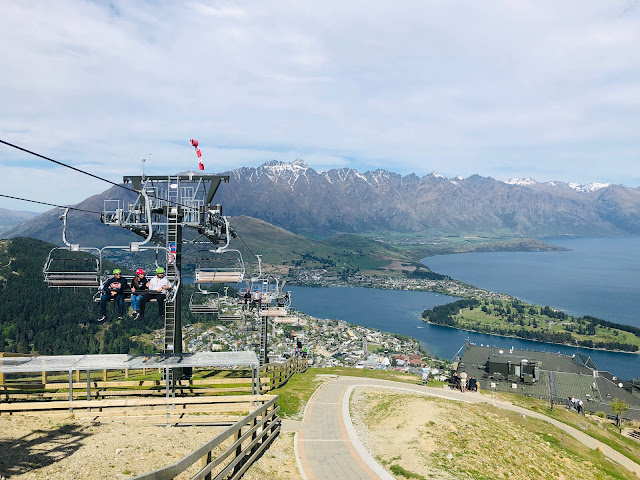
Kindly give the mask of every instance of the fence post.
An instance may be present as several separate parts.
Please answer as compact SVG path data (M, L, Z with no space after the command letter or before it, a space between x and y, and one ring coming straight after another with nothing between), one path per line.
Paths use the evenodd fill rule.
M242 467L244 463L244 461L239 461L234 468L233 473L236 474ZM242 455L242 444L240 443L237 447L235 453L235 458L236 458ZM236 434L235 436L235 440L237 441L241 438L242 434L242 429L240 428Z
M43 371L42 374L42 384L45 385L46 385L47 381L47 372Z
M107 382L108 376L107 369L104 369L103 372L103 381Z
M210 450L205 457L204 455L201 459L201 469L205 468L212 460L212 453ZM207 474L206 474L204 478L206 480L212 480L211 472Z
M253 446L251 450L251 456L257 450L258 446L258 445L254 443L257 437L257 429L253 432L252 437L252 442ZM255 417L252 423L252 428L256 426L258 422L258 420L257 416Z

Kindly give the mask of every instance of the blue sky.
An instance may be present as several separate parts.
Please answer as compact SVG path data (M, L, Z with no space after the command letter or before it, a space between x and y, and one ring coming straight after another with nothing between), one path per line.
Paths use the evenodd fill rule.
M299 157L316 170L349 167L362 171L384 168L401 174L438 172L448 177L478 174L502 180L517 177L585 183L596 181L640 187L640 1L432 1L216 2L42 1L20 2L0 0L0 138L115 181L141 171L136 156L152 154L144 169L147 173L166 174L198 168L189 138L199 139L207 173L216 173L244 166L257 166L272 159L290 162ZM72 204L106 189L108 185L0 145L4 181L0 193L60 204ZM37 205L0 199L0 209L41 210Z

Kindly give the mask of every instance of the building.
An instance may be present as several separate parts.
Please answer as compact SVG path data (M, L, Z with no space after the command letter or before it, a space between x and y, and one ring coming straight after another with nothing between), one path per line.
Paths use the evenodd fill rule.
M544 399L553 399L554 403L566 405L568 397L575 397L583 400L585 410L591 413L603 411L609 416L615 416L608 404L615 398L626 401L630 408L624 418L640 420L640 391L629 383L621 381L608 372L600 372L590 357L579 354L569 357L565 355L527 350L503 349L473 345L467 341L463 348L463 353L453 365L453 370L459 374L464 370L469 378L475 376L481 389L494 391L509 392Z

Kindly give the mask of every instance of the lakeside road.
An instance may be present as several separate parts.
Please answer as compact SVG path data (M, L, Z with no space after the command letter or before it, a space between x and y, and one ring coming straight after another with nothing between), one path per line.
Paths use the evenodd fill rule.
M302 478L306 480L355 479L391 479L395 478L373 459L358 437L352 423L349 408L349 399L354 389L360 387L372 387L388 389L394 392L432 396L456 401L479 404L483 403L541 420L551 424L570 435L590 449L598 448L607 457L632 472L640 472L640 466L615 450L572 427L541 414L503 402L490 399L480 393L461 393L456 391L382 380L353 377L337 377L320 386L313 395L306 406L303 421L283 420L283 432L295 432L295 451Z

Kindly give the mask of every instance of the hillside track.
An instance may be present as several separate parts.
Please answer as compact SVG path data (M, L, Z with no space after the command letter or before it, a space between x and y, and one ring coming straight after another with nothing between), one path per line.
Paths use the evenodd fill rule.
M547 422L564 431L591 449L600 448L604 455L632 472L640 472L640 465L634 462L605 444L570 426L542 414L490 398L480 393L454 391L447 388L443 389L383 380L354 377L338 377L321 385L310 399L305 410L303 422L284 420L283 431L296 431L294 443L298 465L302 478L306 480L351 479L381 479L386 480L394 478L369 454L359 439L353 426L349 412L349 401L352 391L359 387L370 387L390 389L397 393L425 395L470 403L484 403Z

